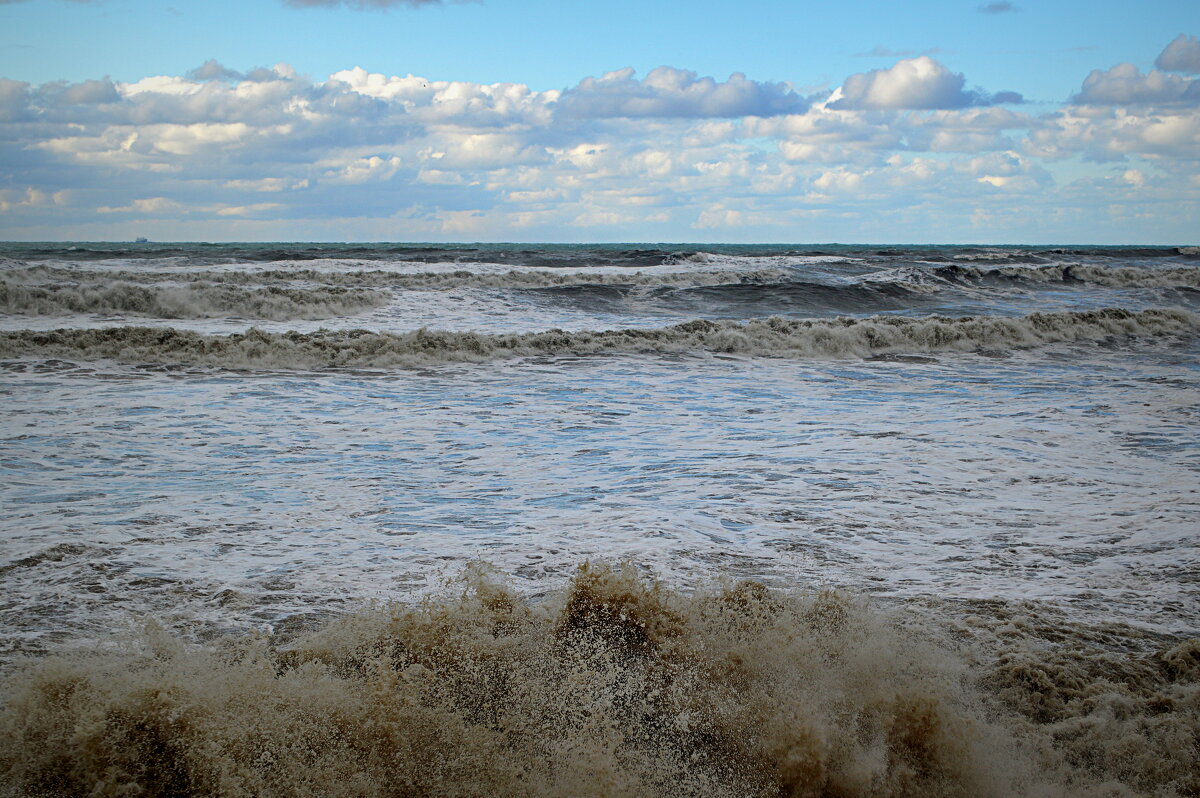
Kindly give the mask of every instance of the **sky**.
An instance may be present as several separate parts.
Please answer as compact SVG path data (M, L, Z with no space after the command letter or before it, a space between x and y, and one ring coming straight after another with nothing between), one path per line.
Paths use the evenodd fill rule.
M486 0L459 2L432 0L0 0L0 240L392 241L1197 244L1200 236L1200 5L1191 0L1007 0L813 3L755 0L738 2Z

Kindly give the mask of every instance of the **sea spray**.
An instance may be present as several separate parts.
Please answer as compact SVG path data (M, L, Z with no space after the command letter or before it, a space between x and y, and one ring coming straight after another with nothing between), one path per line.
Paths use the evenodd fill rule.
M187 643L152 625L133 643L31 660L9 674L0 721L0 782L13 795L326 795L835 796L1191 795L1200 787L1194 767L1198 705L1197 641L1161 641L1154 651L1122 649L1120 634L1108 631L1105 646L1072 624L1041 626L992 606L992 617L942 606L880 608L840 592L772 591L752 581L683 593L638 576L632 567L582 566L566 589L531 602L479 566L469 566L459 581L420 602L369 607L306 637L289 641L254 636L201 645Z

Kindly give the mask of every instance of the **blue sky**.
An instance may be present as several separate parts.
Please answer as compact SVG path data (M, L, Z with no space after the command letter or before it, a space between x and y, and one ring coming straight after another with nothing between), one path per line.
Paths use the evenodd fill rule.
M659 241L1195 242L1200 216L1200 4L1192 2L1019 2L805 3L752 0L738 3L494 1L365 7L329 0L176 0L173 4L130 0L0 0L0 237L11 239L208 239Z

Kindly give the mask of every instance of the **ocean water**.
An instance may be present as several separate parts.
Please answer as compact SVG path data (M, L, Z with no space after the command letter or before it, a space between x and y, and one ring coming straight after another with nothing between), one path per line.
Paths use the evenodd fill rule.
M0 244L0 657L6 680L0 726L0 786L14 794L441 795L1198 795L1200 783L1200 248L221 244Z

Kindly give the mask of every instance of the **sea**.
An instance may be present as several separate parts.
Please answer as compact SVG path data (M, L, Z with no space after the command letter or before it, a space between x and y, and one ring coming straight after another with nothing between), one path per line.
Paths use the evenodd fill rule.
M1200 796L1200 247L752 245L235 244L0 243L0 795Z

